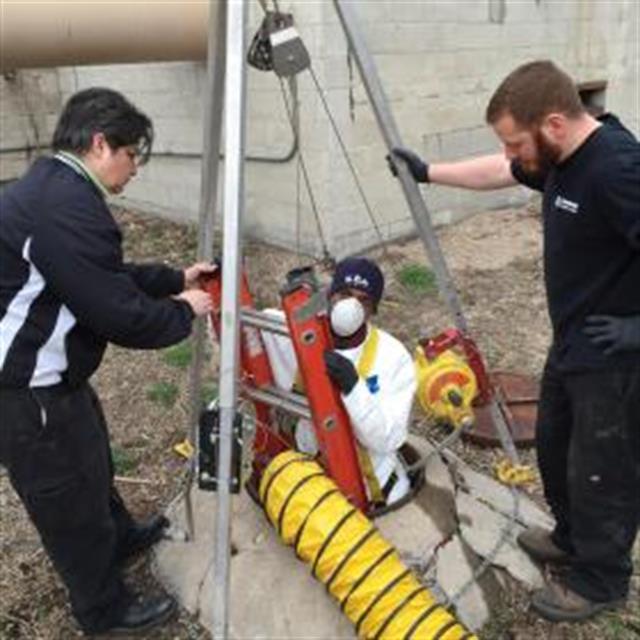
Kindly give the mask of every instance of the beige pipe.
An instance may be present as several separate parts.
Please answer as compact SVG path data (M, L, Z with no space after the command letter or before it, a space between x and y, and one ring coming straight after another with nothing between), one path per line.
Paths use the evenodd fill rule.
M209 0L65 0L1 0L0 50L0 70L4 72L19 68L154 61L206 59Z

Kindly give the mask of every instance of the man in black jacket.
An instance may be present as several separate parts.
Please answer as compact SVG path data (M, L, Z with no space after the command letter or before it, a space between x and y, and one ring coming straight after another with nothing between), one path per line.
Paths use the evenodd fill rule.
M75 94L65 106L53 137L53 156L38 159L23 178L3 190L0 203L0 389L0 462L7 467L10 479L40 535L45 549L69 591L73 612L84 632L135 632L165 621L176 609L174 600L164 597L138 602L125 589L121 576L121 563L159 540L167 523L160 515L145 523L135 523L114 487L108 434L100 403L88 380L99 365L108 342L131 348L154 349L177 343L189 335L194 317L207 314L211 308L209 296L198 288L198 278L213 268L200 262L181 272L162 265L135 265L123 261L120 231L106 203L105 196L121 192L140 164L148 159L154 134L150 120L118 93L107 89L89 89Z
M533 528L520 534L519 543L535 560L568 564L563 577L550 579L546 588L533 595L532 606L541 615L553 621L585 619L626 599L632 568L631 552L640 517L640 143L613 115L595 119L585 111L573 81L550 61L537 61L519 67L502 82L489 103L486 118L504 145L504 153L450 163L425 164L413 151L394 149L395 163L404 161L416 181L476 189L490 189L522 184L543 192L544 252L545 282L554 337L543 375L537 430L537 452L546 498L557 522L553 532Z

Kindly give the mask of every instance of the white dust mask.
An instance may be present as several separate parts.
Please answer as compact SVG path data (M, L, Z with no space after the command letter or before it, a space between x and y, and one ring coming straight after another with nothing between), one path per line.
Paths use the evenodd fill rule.
M337 336L346 337L353 335L363 324L365 320L365 310L360 301L353 297L349 297L338 301L332 308L330 318L332 329Z

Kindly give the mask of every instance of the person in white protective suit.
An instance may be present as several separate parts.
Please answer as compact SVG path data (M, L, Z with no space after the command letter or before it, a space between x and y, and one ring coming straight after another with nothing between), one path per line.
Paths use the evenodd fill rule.
M334 350L325 352L325 362L327 374L339 389L359 446L360 461L370 499L381 505L389 505L403 498L410 491L410 481L399 455L399 449L405 443L416 384L413 361L408 351L400 341L370 322L371 317L376 313L384 288L384 277L378 265L366 258L350 257L338 263L329 291L330 324L334 340ZM277 384L283 388L291 389L298 370L291 342L288 338L264 332L263 336ZM297 449L313 455L317 453L317 444L312 424L305 420L299 420L294 431Z

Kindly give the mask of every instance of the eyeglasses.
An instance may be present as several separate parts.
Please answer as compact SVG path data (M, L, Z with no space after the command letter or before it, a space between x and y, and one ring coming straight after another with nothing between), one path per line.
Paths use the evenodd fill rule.
M137 147L128 146L124 148L127 156L132 163L137 167L141 166L144 162L145 159L141 149Z

